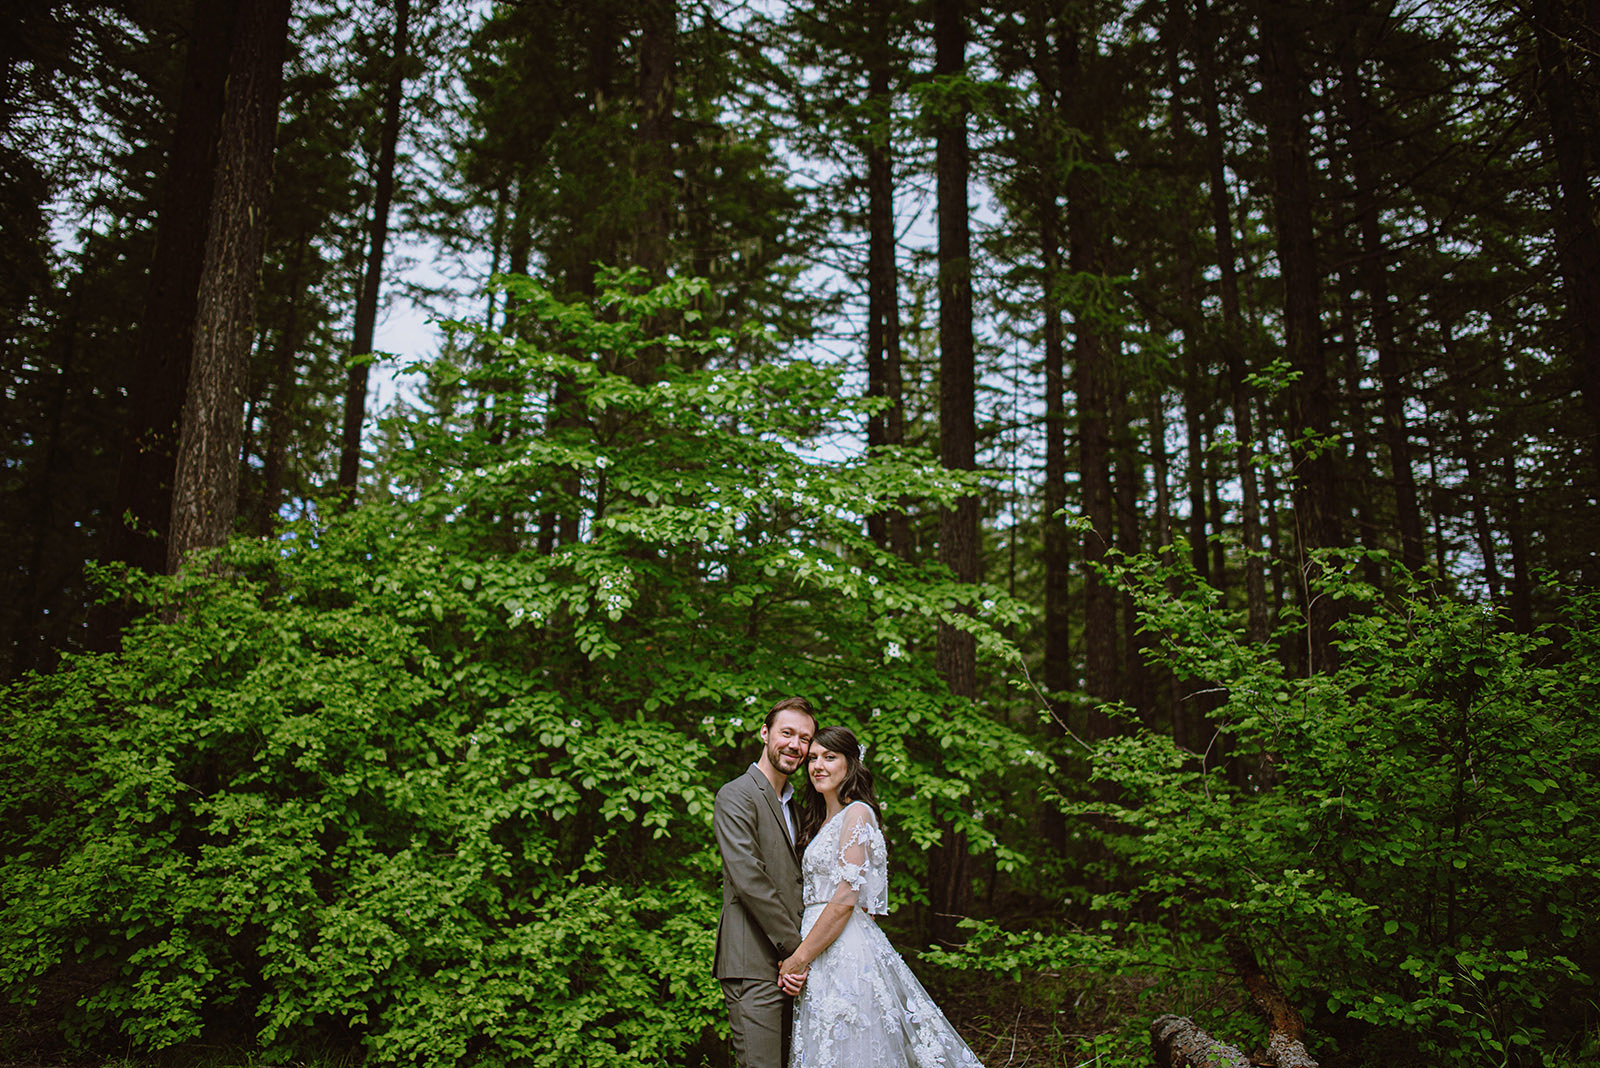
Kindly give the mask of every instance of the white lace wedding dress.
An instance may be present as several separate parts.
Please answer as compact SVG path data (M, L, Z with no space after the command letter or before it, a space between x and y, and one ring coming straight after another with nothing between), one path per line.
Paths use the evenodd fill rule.
M870 805L855 801L828 821L809 844L803 858L804 904L802 934L808 933L829 901L841 901L854 909L842 933L811 964L809 978L796 1004L791 1068L983 1068L979 1061L932 1001L872 918L888 912L886 848Z

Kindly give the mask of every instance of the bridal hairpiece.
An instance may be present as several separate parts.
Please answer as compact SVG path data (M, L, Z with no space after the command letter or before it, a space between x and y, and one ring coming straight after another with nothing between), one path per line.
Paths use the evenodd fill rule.
M858 743L858 756L857 760L858 764L865 765L868 746L864 743Z

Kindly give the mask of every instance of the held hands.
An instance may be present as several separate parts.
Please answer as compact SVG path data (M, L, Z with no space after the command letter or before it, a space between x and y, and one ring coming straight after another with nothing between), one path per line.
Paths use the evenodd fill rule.
M799 995L809 975L809 967L795 955L780 962L777 980L782 991L791 997Z

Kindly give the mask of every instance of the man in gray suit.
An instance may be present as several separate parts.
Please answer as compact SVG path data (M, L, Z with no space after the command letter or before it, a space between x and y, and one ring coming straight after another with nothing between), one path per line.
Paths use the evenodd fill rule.
M778 966L799 947L802 892L800 865L794 846L799 814L791 809L789 775L804 767L817 723L805 698L792 697L779 701L768 714L760 732L763 752L743 775L722 787L715 799L713 824L722 860L723 903L717 934L714 974L720 980L729 1012L735 1056L740 1068L781 1068L787 1062L795 983L779 987Z

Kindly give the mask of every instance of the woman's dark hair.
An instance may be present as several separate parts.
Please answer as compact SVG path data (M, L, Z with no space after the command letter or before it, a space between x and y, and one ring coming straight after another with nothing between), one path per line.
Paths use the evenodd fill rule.
M864 801L871 807L881 827L882 823L881 811L874 795L872 773L861 763L861 747L854 733L842 726L826 726L818 729L812 740L812 745L845 757L847 769L838 793L840 802L845 805L855 801ZM826 802L822 795L811 787L808 774L806 791L801 807L797 845L802 852L826 821Z

